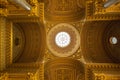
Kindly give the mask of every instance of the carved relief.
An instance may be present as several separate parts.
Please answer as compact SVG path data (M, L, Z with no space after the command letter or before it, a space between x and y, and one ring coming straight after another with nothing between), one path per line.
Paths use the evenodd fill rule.
M48 11L48 8L52 9L52 10L54 10L54 11L50 11L50 13L57 12L57 11L72 11L72 10L77 11L77 2L73 0L70 1L69 0L63 0L61 1L61 0L55 0L53 1L53 0L50 1L50 0L46 0L46 4L47 6L45 6L46 8L45 8ZM54 3L54 5L52 5ZM48 6L48 7L47 6Z
M117 4L107 8L105 11L107 12L105 13L115 13L119 14L120 12L120 3Z
M49 80L82 80L80 79L84 80L84 68L82 64L83 63L81 63L78 61L73 59L67 58L58 58L60 59L56 59L46 63L45 68L45 73L47 76Z
M4 70L4 73L0 73L0 80L17 80L15 79L20 80L44 80L44 68L43 70L44 66L42 63L29 63L25 64L23 63L19 63L17 64L13 64L8 66L7 69Z
M103 7L105 6L103 6L105 2L105 0L94 0L96 1L92 0L88 0L86 3L87 7L86 8L86 17L88 21L102 20L116 20L120 19L119 12L119 10L117 10L116 14L114 8L114 7L107 9ZM115 13L110 13L113 12ZM118 6L117 8L119 8ZM113 10L110 10L111 9Z
M46 32L48 36L49 31L55 26L60 23L49 22L47 21L45 22ZM47 48L45 51L45 60L48 61L51 59L53 59L57 57L55 56L54 56L52 52L50 52L52 51ZM82 56L81 52L81 48L79 46L78 50L72 55L68 57L74 58L80 60L81 60L81 56ZM72 22L74 23L69 23L76 28L78 30L79 34L81 34L81 30L82 24L81 22ZM52 39L52 41L53 41L53 40Z
M115 80L113 79L119 80L120 78L119 74L120 76L120 65L119 64L115 64L103 63L93 63L89 64L86 64L86 70L85 75L86 73L85 80Z
M0 8L0 16L7 16L8 14L8 10L5 8Z
M11 42L10 38L11 40L11 34L12 33L8 33L10 32L12 32L7 30L12 30L11 29L11 26L8 27L6 24L7 24L7 22L6 18L2 17L0 17L0 71L4 70L6 67L7 61L6 60L6 56L7 52L9 54L11 54L11 48L13 47L10 46L11 44L10 40ZM8 31L8 32L7 34L6 32L7 32ZM9 57L9 59L10 59L10 58Z
M7 66L11 64L12 63L12 59L13 49L13 42L12 44L13 36L13 29L12 22L11 21L7 21L6 26L6 62Z
M105 80L105 75L101 74L95 74L95 79L93 80Z
M25 10L21 8L15 7L15 6L10 4L7 6L10 6L6 9L8 9L7 16L10 16L8 18L15 22L23 22L21 21L28 22L39 22L37 21L43 22L44 16L44 3L38 3L37 0L30 0L32 1L27 1L32 5L32 9L29 11Z
M70 0L64 0L60 1L62 0L58 0L54 2L56 3L54 4L59 4L53 8L55 9L53 10L58 11L67 11L76 10L77 8L77 6L75 5L77 5L75 1L74 0L68 1Z
M8 80L8 73L0 73L0 80Z
M84 7L83 4L82 6L83 0L81 4L79 1L71 0L46 0L45 3L45 19L48 20L53 21L51 20L56 21L56 20L59 21L63 20L66 21L71 21L69 20L74 21L75 21L79 19L79 20L83 18L81 17L84 17L84 13L83 15L84 11Z
M0 80L38 80L120 80L120 67L119 63L112 63L115 62L120 62L119 55L120 50L119 49L119 32L120 34L119 25L119 21L118 21L116 25L110 26L107 24L112 22L100 21L98 23L98 20L120 20L120 13L119 15L120 9L120 3L115 5L108 8L107 9L103 8L104 2L108 0L25 0L32 6L32 10L28 11L24 10L19 7L12 4L11 3L7 4L7 0L1 0L0 3L0 60ZM56 45L55 40L55 35L61 31L65 31L71 36L71 41L69 45L64 49L61 47ZM113 45L109 44L109 37L114 34L118 40L117 44ZM17 56L18 52L23 53L19 58L18 63L12 63L13 58ZM12 22L19 24L21 28L16 27L12 27ZM45 42L47 33L47 42L48 48ZM104 62L112 62L109 64ZM26 38L26 43L23 38ZM23 32L25 33L25 36L23 36ZM109 56L112 58L110 60L108 56ZM6 16L8 18L2 18ZM85 12L85 7L86 9L86 15ZM44 12L45 14L45 20L44 17ZM106 41L101 41L104 39ZM26 45L24 48L24 43ZM106 53L109 54L108 55L104 54ZM90 62L91 63L87 63L87 61ZM85 69L83 68L85 64ZM46 31L43 29L46 28ZM45 27L42 25L46 25ZM64 57L66 58L59 58ZM105 27L108 26L108 28Z
M6 0L1 0L0 3L0 8L4 8L3 9L7 7L8 3L8 1ZM1 10L0 13L1 15Z
M55 72L56 76L56 80L72 80L72 76L74 75L73 72L73 70L67 69L59 69L55 71L56 73Z

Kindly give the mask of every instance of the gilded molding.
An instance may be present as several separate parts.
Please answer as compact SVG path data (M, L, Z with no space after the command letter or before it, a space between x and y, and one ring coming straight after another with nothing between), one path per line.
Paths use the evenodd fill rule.
M60 22L63 21L63 20L67 22L72 21L78 21L82 19L84 19L82 18L86 15L84 15L84 11L85 11L83 3L84 3L84 0L79 0L81 1L75 0L70 0L72 1L68 0L61 0L63 1L59 0L45 0L45 6L46 4L45 9L45 19L48 21L56 21Z
M27 18L29 17L20 17L22 18L17 17L19 18L15 17L13 18L9 17L7 18L13 22L27 22L25 23L30 22L40 22L40 19L35 17L36 18L31 17Z
M8 73L0 73L0 80L8 80Z
M117 72L116 70L117 73L116 74L113 70L111 73L103 73L105 72L99 73L94 73L94 80L119 80L120 78L120 71ZM114 73L114 74L113 75L113 73Z
M23 68L28 67L30 68L32 67L36 68L34 67L38 68L44 66L43 64L38 62L39 63L35 62L37 63L27 63L27 65L23 63L14 63L8 66L9 67L13 68L16 67L25 67Z
M6 8L8 4L8 1L6 0L0 0L0 5L4 8Z
M38 0L26 0L30 5L35 6L38 2Z
M105 8L106 13L115 13L120 14L120 8L119 10L120 4L116 4L118 5L114 5L110 7L109 6L106 10Z
M29 15L27 16L34 16L39 17L39 18L42 23L44 19L44 3L36 3L36 5L32 7L32 10L31 10Z
M11 64L12 64L12 60L13 48L13 30L12 26L13 28L12 23L11 21L7 21L6 26L6 62L7 66Z
M86 3L86 20L89 21L93 21L97 20L95 21L100 20L116 20L120 19L120 18L119 14L120 10L118 10L119 7L116 8L114 7L106 9L103 7L103 6L105 2L105 0L88 0ZM111 13L109 12L115 12L113 13L109 14Z
M30 21L34 22L35 21L36 22L41 21L39 22L43 22L44 16L44 3L32 2L30 3L34 5L33 7L32 5L32 9L30 11L24 10L20 8L19 9L14 6L8 5L9 6L14 8L10 8L8 12L7 11L8 15L8 19L9 19L16 22L32 22Z
M89 63L84 66L86 66L85 69L85 80L107 80L111 78L113 79L111 80L118 79L116 80L120 79L119 76L120 78L119 74L120 76L120 65L119 64L105 63ZM113 73L117 73L117 75L115 74Z
M80 45L80 39L79 35L80 37L79 33L74 26L68 23L60 23L58 24L57 24L54 26L53 27L49 32L47 35L47 45L49 50L51 51L54 56L61 57L67 57L73 55L78 49ZM63 48L58 47L55 43L55 35L60 32L62 32L63 31L69 33L69 34L71 38L70 46L69 44L67 47Z
M14 79L18 79L16 78L23 79L24 78L26 80L44 80L44 64L42 63L26 63L28 64L20 63L22 64L18 63L18 64L13 63L13 64L8 66L7 69L6 69L3 71L7 73L0 73L0 80L7 80L12 79L10 80Z
M5 18L8 14L8 10L5 8L0 8L0 16L5 16Z
M45 23L46 31L47 35L51 29L56 25L60 23L56 22L52 22L46 21ZM45 61L48 61L52 59L56 58L56 56L54 56L50 50L46 48L45 53ZM70 58L77 59L81 61L82 57L81 51L81 47L80 46L76 52L74 52L76 53L71 56L69 56ZM72 25L78 30L79 34L81 34L81 31L83 24L82 22L70 22L72 23L68 23Z
M6 25L6 18L2 17L0 17L0 70L1 72L4 68L5 70L6 64L6 59L5 61L6 57L6 51L7 47L5 46L7 45L6 42L6 28L7 30Z
M59 58L57 59L56 59L49 61L45 64L45 80L67 80L65 79L70 80L84 80L84 65L78 61L74 59L68 58Z
M107 35L106 32L102 33L106 27L106 26L111 27L107 24L112 20L118 20L119 23L120 16L120 3L112 6L108 8L103 8L104 2L108 0L105 0L26 0L32 7L33 8L29 11L23 9L10 3L8 5L7 1L9 0L0 0L0 6L3 5L0 9L0 80L18 80L16 79L23 80L77 80L120 80L120 64L118 63L101 63L104 62L109 62L109 60L104 51L105 50L103 46L107 46L102 42L102 37L106 37L105 34ZM63 58L60 58L60 56L55 56L49 49L46 45L46 35L48 36L49 32L58 24L60 24L63 23L69 24L75 28L78 32L78 36L80 40L80 45L73 53L73 54L67 56L63 56ZM25 45L24 50L20 50L22 54L14 63L13 60L13 47L13 37L15 36L13 32L13 24L17 24L20 25L23 30L25 34L26 43L21 43ZM72 32L73 33L77 32L71 30L75 30L73 28L70 30L72 36L75 36L71 38L74 39L76 35L72 35ZM63 49L66 50L60 53L62 54L67 54L67 49ZM114 30L116 25L113 25L114 29L112 29L113 31L111 32L117 32ZM63 26L61 30L65 28L65 25L61 25ZM79 42L76 42L72 44L79 44ZM49 41L55 40L53 39L55 38L48 40ZM119 28L119 24L114 23L118 26ZM90 63L87 63L87 58ZM65 31L69 30L67 27ZM68 51L72 52L71 49L68 50ZM102 62L100 63L93 63L95 62ZM103 20L109 20L108 22ZM43 31L45 27L46 31ZM118 27L116 30L120 31L119 30ZM50 32L54 34L56 33L54 32ZM84 5L84 1L87 3L85 4ZM55 29L56 32L57 34L57 29ZM51 34L49 37L52 38ZM82 30L84 30L82 35ZM63 50L62 48L59 52ZM86 10L86 15L85 12L85 8ZM116 47L119 48L119 45ZM73 45L70 47L74 47ZM54 48L53 46L54 50L57 50ZM109 29L106 30L110 31ZM116 57L119 58L119 56ZM99 21L102 20L104 21ZM61 28L60 26L59 29Z

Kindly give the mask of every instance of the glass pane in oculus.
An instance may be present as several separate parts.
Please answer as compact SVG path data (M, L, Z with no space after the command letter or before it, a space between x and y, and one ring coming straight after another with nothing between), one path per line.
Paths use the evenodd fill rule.
M63 47L61 48L67 47L70 43L71 39L70 41L70 35L66 32L61 32L57 33L57 34L55 38L55 42L58 47Z
M118 41L116 37L111 37L110 39L110 43L113 44L117 44Z

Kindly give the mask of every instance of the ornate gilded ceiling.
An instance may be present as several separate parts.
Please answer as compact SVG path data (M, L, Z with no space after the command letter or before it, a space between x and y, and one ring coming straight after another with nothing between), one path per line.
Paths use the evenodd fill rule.
M52 53L56 56L61 57L67 57L72 55L76 52L80 45L80 37L79 33L72 25L65 23L60 23L62 24L58 24L54 26L53 27L49 32L47 35L47 43L48 47ZM62 33L60 32L68 33L68 34L70 38L69 45L64 47L57 46L59 45L56 43L56 38L57 34ZM63 39L67 39L67 36L64 36L63 35L64 34L60 35L63 36L63 37L61 39L59 35L58 40L59 38L59 44L60 42L62 46L63 45L68 42L64 42L65 40Z
M84 80L85 76L84 78L85 74L85 71L83 63L80 62L76 60L68 58L59 58L55 60L52 60L48 61L45 65L46 65L45 68L45 80L77 80L75 79L80 80Z
M104 7L105 3L110 0L43 0L21 0L21 2L26 2L32 7L30 10L26 10L23 6L16 3L12 0L1 0L0 3L0 80L120 80L120 36L119 32L120 32L119 24L120 18L120 3L118 3L106 8Z
M73 21L75 21L83 19L83 18L85 15L84 16L85 11L84 7L85 9L85 4L84 0L75 0L77 1L73 0L45 0L45 6L46 4L45 9L45 20L56 21L60 21L64 22L65 21L70 21L68 22Z

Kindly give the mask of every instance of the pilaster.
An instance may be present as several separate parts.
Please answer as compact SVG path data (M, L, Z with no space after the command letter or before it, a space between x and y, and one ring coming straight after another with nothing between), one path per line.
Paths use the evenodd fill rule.
M1 71L5 68L6 64L5 65L6 59L5 61L6 52L6 48L5 50L6 44L6 39L5 41L6 34L5 36L6 32L6 18L2 16L0 16L0 71Z

